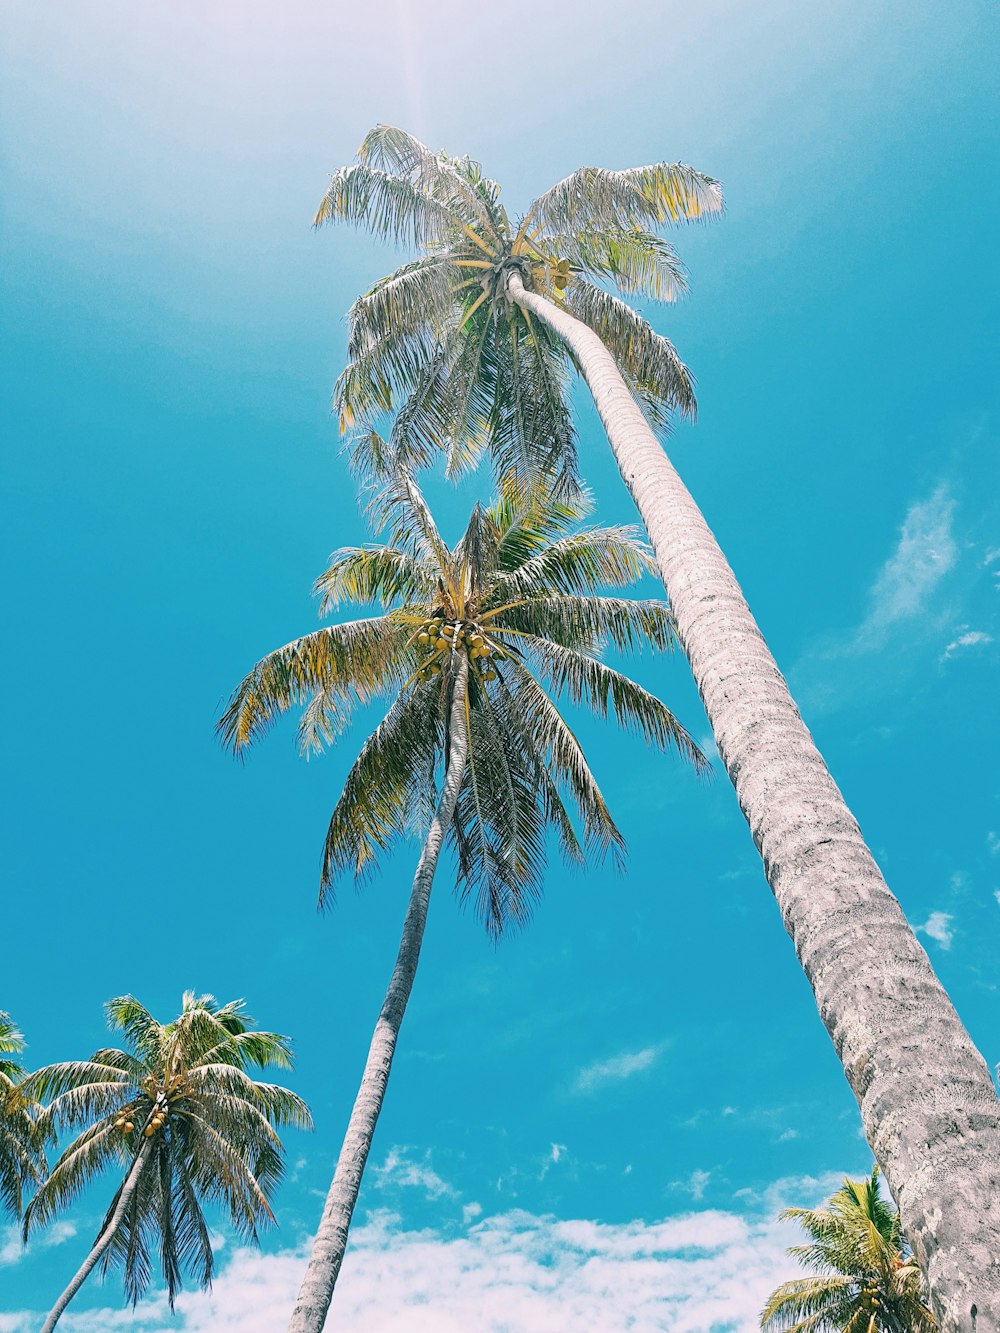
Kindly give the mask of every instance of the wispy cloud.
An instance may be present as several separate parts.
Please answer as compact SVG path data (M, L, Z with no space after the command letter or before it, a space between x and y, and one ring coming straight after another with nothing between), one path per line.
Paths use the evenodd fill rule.
M778 1208L787 1203L815 1204L829 1192L828 1181L786 1182L758 1197L759 1211L694 1210L653 1222L603 1223L585 1219L557 1219L516 1210L492 1216L455 1235L436 1229L404 1230L391 1214L379 1213L352 1231L350 1255L336 1292L337 1327L348 1333L499 1333L511 1329L548 1333L602 1333L625 1326L637 1333L698 1333L722 1327L729 1333L759 1333L758 1313L768 1293L795 1270L783 1250L794 1239L791 1226L773 1220ZM268 1333L285 1326L299 1286L308 1246L267 1256L239 1248L222 1269L211 1293L182 1293L172 1319L162 1298L143 1303L135 1312L110 1308L76 1313L73 1333L103 1333L126 1328L136 1333ZM31 1333L42 1320L36 1311L0 1316L2 1333Z
M375 1184L378 1189L397 1188L413 1188L421 1190L427 1198L457 1197L457 1191L432 1169L430 1162L430 1153L425 1153L419 1161L411 1157L407 1147L391 1147L384 1162L373 1170Z
M932 911L925 922L914 926L915 931L926 935L940 944L943 949L949 949L953 940L953 932L951 928L951 924L954 918L951 914L941 911Z
M920 615L925 611L928 597L957 561L957 547L952 531L952 522L955 506L946 486L941 484L927 500L913 504L905 517L897 546L878 574L872 589L869 613L857 632L856 643L861 647L878 640L896 622Z
M29 1245L32 1250L57 1246L69 1240L76 1235L76 1226L69 1221L58 1220L44 1230L36 1232ZM16 1224L0 1228L0 1266L8 1266L18 1263L26 1252L21 1240L21 1229ZM0 1324L0 1333L4 1333L2 1324Z
M958 562L959 546L953 530L956 502L946 484L941 482L929 496L913 503L907 512L893 550L874 577L868 592L868 609L860 621L808 649L790 674L807 711L813 714L831 710L859 689L871 690L873 683L890 678L884 673L872 673L869 658L891 650L899 656L918 641L939 645L944 626L953 621L954 609L943 603L940 586ZM966 647L953 631L951 652Z
M966 630L964 626L965 632L961 633L947 645L942 655L942 660L948 660L961 650L973 647L984 646L993 642L993 636L987 632Z
M665 1049L666 1043L661 1043L633 1051L624 1051L608 1059L590 1064L579 1071L573 1083L573 1090L578 1093L591 1093L607 1085L626 1080L653 1067L657 1062Z
M694 1202L698 1202L704 1197L705 1191L711 1179L711 1170L699 1169L694 1170L686 1180L671 1182L671 1188L689 1194Z

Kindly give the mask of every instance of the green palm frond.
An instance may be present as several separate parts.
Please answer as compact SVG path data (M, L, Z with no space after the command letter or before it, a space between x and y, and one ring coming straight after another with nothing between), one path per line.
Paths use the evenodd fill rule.
M179 1016L161 1025L133 995L116 997L106 1005L109 1028L124 1035L128 1049L100 1049L88 1060L65 1062L39 1070L29 1078L33 1094L50 1099L38 1123L67 1131L86 1126L66 1147L31 1199L24 1217L25 1236L71 1206L98 1175L113 1168L120 1181L97 1237L108 1242L100 1261L105 1271L121 1270L127 1300L135 1304L147 1290L157 1263L162 1272L171 1309L185 1274L201 1287L211 1280L213 1264L203 1202L221 1203L240 1236L254 1242L260 1225L273 1220L269 1200L282 1171L283 1150L276 1130L285 1125L312 1128L306 1103L285 1088L255 1080L248 1071L269 1066L291 1067L290 1043L283 1035L256 1029L242 999L219 1005L212 996L185 992ZM123 1202L124 1215L114 1223L119 1199Z
M596 333L612 353L625 380L655 426L663 427L675 409L692 421L697 413L693 378L668 339L656 333L642 317L623 301L592 283L582 279L574 283L565 300L566 308Z
M536 199L528 212L532 223L557 234L570 229L587 232L608 227L625 232L650 226L697 220L723 211L720 183L684 164L659 163L648 166L616 171L597 167L584 167L575 171Z
M40 1109L34 1097L19 1058L25 1045L23 1036L8 1013L0 1010L0 1213L5 1212L14 1217L21 1217L24 1188L40 1180L46 1168L43 1146L47 1135L38 1118Z
M937 1333L938 1325L925 1302L922 1278L903 1237L898 1213L880 1196L877 1166L865 1180L849 1180L819 1209L788 1208L781 1215L783 1219L796 1221L808 1235L810 1243L791 1246L787 1252L804 1266L821 1274L785 1283L772 1293L760 1316L763 1333L902 1333Z
M335 173L314 218L314 225L337 221L365 225L376 235L399 244L424 245L461 232L464 222L461 214L404 177L376 169L365 163L356 163Z
M570 231L546 236L546 245L568 262L577 274L588 273L611 282L623 293L644 296L656 301L674 302L687 290L687 279L685 270L672 246L654 233L637 229L621 230L611 227L605 227L592 231ZM575 291L575 280L569 284L568 293Z
M373 617L324 628L291 642L262 659L236 689L217 729L224 743L237 753L266 731L280 713L321 695L323 712L313 719L312 735L319 739L332 740L348 721L355 702L368 700L388 683L398 682L404 669L397 651L406 638L405 631L386 617ZM303 738L307 745L312 736Z

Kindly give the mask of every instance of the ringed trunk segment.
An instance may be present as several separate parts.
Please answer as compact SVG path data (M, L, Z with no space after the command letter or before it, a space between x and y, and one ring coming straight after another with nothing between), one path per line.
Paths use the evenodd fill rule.
M861 1111L866 1136L899 1206L904 1230L929 1281L931 1302L945 1333L982 1333L987 1327L1000 1329L1000 1107L984 1060L973 1044L890 890L797 710L720 547L629 392L608 349L589 327L536 293L527 292L516 271L507 280L510 299L542 320L570 348L590 389L623 478L644 521L672 607L678 631L724 763L761 856L767 878Z
M467 762L468 744L465 715L465 697L468 679L468 660L464 653L456 653L454 686L449 719L449 753L440 799L419 858L405 919L397 959L373 1035L359 1091L356 1098L304 1279L289 1324L289 1333L322 1333L346 1248L349 1229L376 1126L381 1111L399 1031L412 989L426 921L432 883L443 842L450 827Z
M153 1144L148 1137L143 1144L125 1180L116 1206L107 1226L101 1233L87 1257L50 1312L42 1328L42 1333L51 1333L70 1302L82 1286L109 1246L137 1189L143 1169L151 1153Z

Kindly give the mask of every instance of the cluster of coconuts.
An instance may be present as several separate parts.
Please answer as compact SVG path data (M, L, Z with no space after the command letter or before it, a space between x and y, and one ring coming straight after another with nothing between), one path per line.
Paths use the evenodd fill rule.
M420 678L425 680L442 671L442 658L456 646L465 646L470 662L489 658L495 653L501 656L501 650L492 647L474 622L462 621L445 621L440 613L425 622L416 635L415 642L419 648L429 649L433 655L421 667L419 672ZM483 680L496 679L497 671L489 666L480 669Z
M166 1112L158 1108L154 1113L144 1132L147 1138L151 1137L166 1121ZM124 1115L120 1115L114 1122L116 1128L121 1130L126 1134L131 1134L134 1130L135 1126L133 1121Z
M561 259L550 264L550 273L552 282L557 290L564 290L567 286L570 280L571 273L569 261L565 259Z

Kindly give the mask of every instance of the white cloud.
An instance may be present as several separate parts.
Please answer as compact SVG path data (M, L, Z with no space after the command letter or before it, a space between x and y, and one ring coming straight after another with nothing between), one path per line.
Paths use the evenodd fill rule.
M988 633L981 631L968 631L958 635L954 640L947 645L942 656L943 660L951 658L961 649L978 646L983 646L993 642L993 637Z
M467 1225L481 1215L483 1211L482 1206L477 1202L473 1202L464 1206L462 1212L463 1223Z
M1000 854L1000 835L992 831L986 834L987 847L991 855Z
M711 1171L696 1168L685 1181L677 1181L671 1182L671 1188L688 1193L695 1202L700 1201L703 1197L711 1177Z
M601 1333L627 1327L634 1333L758 1332L758 1313L769 1291L796 1271L783 1249L796 1238L793 1228L772 1219L783 1202L816 1203L822 1196L812 1191L771 1196L766 1217L715 1210L697 1211L651 1223L608 1224L584 1219L562 1220L517 1210L496 1215L455 1236L433 1229L407 1232L391 1214L376 1214L352 1231L351 1246L335 1298L336 1323L343 1333L536 1333ZM66 1333L107 1333L125 1327L136 1333L270 1333L285 1325L301 1280L307 1246L270 1256L239 1248L218 1276L213 1293L182 1293L172 1320L161 1297L140 1306L134 1313L110 1308L66 1315ZM0 1323L2 1333L28 1333L40 1324L39 1315L23 1312Z
M391 1147L382 1166L373 1167L374 1182L377 1188L404 1187L421 1189L429 1199L437 1199L445 1196L456 1197L458 1193L431 1168L429 1153L425 1153L422 1160L416 1161L411 1158L407 1147Z
M574 1081L573 1090L579 1093L590 1093L607 1084L625 1080L649 1069L657 1062L666 1046L662 1043L633 1051L626 1051L606 1060L593 1063L580 1070Z
M944 576L955 564L957 549L951 528L955 502L949 496L945 486L941 484L928 499L912 505L905 518L897 547L876 578L872 591L870 611L858 634L863 640L883 631L894 622L921 614L926 608L927 597Z
M32 1236L29 1248L33 1250L58 1246L76 1235L76 1227L71 1221L59 1220L50 1225L43 1231L38 1231ZM16 1224L0 1228L0 1267L13 1265L19 1262L26 1251L22 1244L20 1227ZM1 1323L0 1333L6 1333Z
M798 1131L793 1128L788 1128L781 1133L778 1140L780 1142L786 1142L794 1140L798 1137Z
M915 931L923 933L940 944L943 949L949 949L953 939L953 932L951 928L952 914L941 911L932 911L925 923L913 926Z

